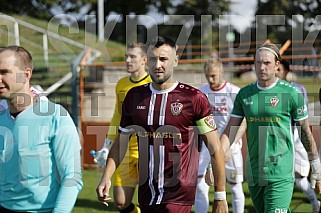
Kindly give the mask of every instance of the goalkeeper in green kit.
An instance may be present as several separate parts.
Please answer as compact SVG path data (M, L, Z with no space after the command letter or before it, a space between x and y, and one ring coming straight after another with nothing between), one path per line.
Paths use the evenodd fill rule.
M316 185L319 193L321 188L320 163L317 147L309 127L307 110L304 98L296 88L289 83L276 77L276 73L281 60L279 50L276 45L270 43L266 43L259 47L256 51L254 59L257 81L241 89L235 99L234 106L229 122L224 132L221 137L221 141L225 150L229 149L230 143L234 142L236 130L245 117L247 123L248 153L246 161L246 177L252 201L257 212L290 212L289 208L293 192L294 182L294 151L293 126L296 125L301 131L301 140L308 153L309 161L312 169L311 178L311 185L314 189Z

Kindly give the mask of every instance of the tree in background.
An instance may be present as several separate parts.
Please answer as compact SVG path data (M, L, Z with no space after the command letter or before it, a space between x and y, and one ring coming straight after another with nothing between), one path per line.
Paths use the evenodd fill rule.
M186 32L187 34L190 29L190 34L186 45L184 51L188 53L190 45L198 45L203 44L207 45L216 44L219 42L219 30L218 21L220 15L226 15L229 9L230 1L228 0L183 0L177 2L174 7L170 14L181 15L182 17L185 15L193 15L193 25L185 22L185 26L167 27L169 26L159 25L161 34L170 35L174 37L174 38L178 36L180 32ZM211 28L202 29L202 21L206 15L211 21ZM209 49L208 56L214 50ZM192 51L201 52L201 49L197 50L193 49ZM199 57L200 53L193 56Z
M266 15L260 17L259 22L257 17L256 21L256 26L257 26L256 32L263 32L257 27L264 26L269 20L270 24L275 17L267 15L280 15L275 20L280 18L284 19L284 24L280 25L280 24L271 25L267 27L268 37L275 43L283 44L286 40L290 39L292 42L291 51L285 53L286 56L287 54L294 55L306 55L308 56L320 54L321 45L320 40L320 33L321 15L321 3L319 0L315 1L299 0L290 1L282 0L258 0L258 5L256 15ZM319 66L319 61L315 58L302 58L291 61L292 64L314 66ZM316 72L302 72L302 75L315 75Z
M0 0L1 8L1 12L9 14L15 13L14 14L26 15L37 18L48 19L48 20L56 13L52 8L56 8L66 14L73 13L79 13L81 9L84 5L96 3L96 0L14 0L8 1Z
M280 43L281 43L291 38L292 34L292 29L295 28L302 27L304 31L304 35L307 35L308 31L317 30L314 28L309 28L315 24L320 25L320 18L316 18L321 14L321 1L316 1L296 0L292 1L282 0L258 0L256 15L281 15L285 17L285 22L283 26L270 26L268 31L269 37L274 38ZM261 23L255 23L259 25L266 21L269 17L261 19Z
M225 13L228 8L228 0L182 0L176 1L154 0L138 0L134 1L120 0L104 0L104 6L105 18L112 13L121 15L121 18L117 24L111 36L114 39L124 43L126 40L126 15L142 15L152 11L156 13L167 15L194 15L194 24L191 36L194 44L198 44L200 39L200 25L201 15L213 15L213 20L217 20L218 16ZM56 13L71 14L84 13L84 8L86 14L97 14L97 0L18 0L6 1L0 0L1 5L1 11L10 15L11 13L28 15L32 17L50 20ZM172 37L177 35L181 30L181 26L179 26L174 29L170 27L163 27L159 26L160 32ZM78 20L79 26L84 26L84 14L81 16L75 16Z

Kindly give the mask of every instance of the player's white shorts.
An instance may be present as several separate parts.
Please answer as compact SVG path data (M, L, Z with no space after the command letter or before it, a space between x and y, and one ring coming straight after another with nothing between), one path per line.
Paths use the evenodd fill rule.
M210 162L210 158L211 158L208 150L204 142L202 142L202 146L199 158L199 159L198 176L201 177L205 175L206 171L207 168Z
M240 144L233 144L231 148L232 148L232 152L230 160L225 164L226 174L227 181L231 183L239 183L243 182L244 178L243 177L243 159L242 155L241 146ZM210 162L210 155L206 146L203 141L202 143L202 149L200 153L199 166L198 174L200 178L201 177L205 175L207 166Z
M310 169L310 165L309 161L305 159L297 158L297 154L298 152L296 149L295 155L296 153L295 164L295 172L299 174L303 177L307 177L309 175ZM304 151L306 152L305 149Z
M243 177L243 161L242 152L240 148L236 148L234 149L233 150L231 156L228 162L227 161L225 165L226 173L226 177L228 182L233 183L239 183L243 182L244 178Z
M296 127L294 130L294 136L295 144L294 142L295 148L295 172L299 174L303 177L307 177L309 174L310 169L310 165L307 152L304 147L301 141L300 140L298 133L298 129Z

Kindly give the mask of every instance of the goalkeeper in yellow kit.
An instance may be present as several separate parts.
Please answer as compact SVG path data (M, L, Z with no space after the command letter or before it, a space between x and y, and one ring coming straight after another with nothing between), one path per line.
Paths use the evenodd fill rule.
M116 87L116 104L113 116L111 121L103 150L108 150L115 138L118 130L121 117L122 104L128 91L134 87L146 84L152 81L146 69L147 56L143 44L137 43L132 43L127 45L126 56L126 70L131 75L118 80ZM133 213L140 212L139 208L132 203L132 200L138 180L138 149L137 136L133 134L130 139L129 146L125 157L113 176L113 188L115 207L121 212L131 212Z

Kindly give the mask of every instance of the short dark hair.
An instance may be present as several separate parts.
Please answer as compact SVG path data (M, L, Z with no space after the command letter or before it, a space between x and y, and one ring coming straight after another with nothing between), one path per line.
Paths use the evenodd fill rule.
M156 38L152 40L148 46L152 46L157 48L163 45L168 45L176 50L176 44L172 39L165 36L157 36Z
M290 63L286 60L282 60L281 63L283 66L285 71L289 72L290 70Z
M142 55L145 56L146 56L146 50L147 52L146 47L143 43L131 42L127 44L127 49L136 48L140 48L141 50Z
M28 68L33 69L33 66L32 57L29 51L28 51L24 48L20 46L12 45L0 49L0 53L7 51L15 52L14 53L14 54L16 58L16 64L20 69L24 70Z

